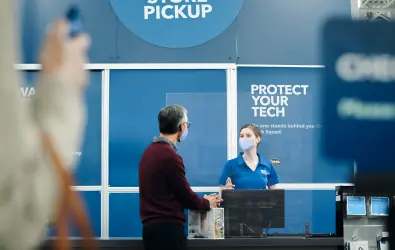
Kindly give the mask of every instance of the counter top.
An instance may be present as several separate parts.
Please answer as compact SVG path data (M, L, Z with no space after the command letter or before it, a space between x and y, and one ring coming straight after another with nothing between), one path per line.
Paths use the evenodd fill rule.
M188 246L191 248L238 248L281 247L338 247L344 245L343 238L339 237L308 238L280 236L272 236L274 237L262 238L234 238L221 240L199 239L192 239L188 240ZM103 239L98 240L101 249L142 249L143 245L141 238L114 238L116 239L102 240ZM71 239L71 245L75 248L79 248L83 246L82 241L77 239ZM42 249L50 249L51 243L52 240L48 240Z

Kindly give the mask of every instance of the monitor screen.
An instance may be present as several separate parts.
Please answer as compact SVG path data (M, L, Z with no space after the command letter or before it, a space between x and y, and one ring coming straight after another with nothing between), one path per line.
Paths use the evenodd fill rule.
M367 212L366 213L366 208L365 197L355 196L348 196L347 199L347 215L356 216L366 216Z
M224 190L222 194L224 211L225 213L225 232L226 236L258 236L262 235L264 229L277 228L284 228L284 190Z
M375 216L388 216L389 210L389 198L385 197L372 197L370 198L371 200L370 215Z

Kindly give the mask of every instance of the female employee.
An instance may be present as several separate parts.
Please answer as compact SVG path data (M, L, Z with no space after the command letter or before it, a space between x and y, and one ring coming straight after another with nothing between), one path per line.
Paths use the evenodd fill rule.
M248 124L241 127L240 132L239 145L243 152L236 158L229 160L225 165L219 181L222 190L225 189L266 189L267 186L270 189L275 189L277 184L279 183L278 176L273 166L272 162L259 155L257 151L261 138L261 132L259 128L252 124Z

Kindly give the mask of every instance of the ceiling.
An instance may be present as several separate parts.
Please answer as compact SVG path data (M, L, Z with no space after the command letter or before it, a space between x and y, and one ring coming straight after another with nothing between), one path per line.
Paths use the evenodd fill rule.
M357 0L358 2L358 11L359 19L364 20L391 20L391 18L395 18L395 0Z

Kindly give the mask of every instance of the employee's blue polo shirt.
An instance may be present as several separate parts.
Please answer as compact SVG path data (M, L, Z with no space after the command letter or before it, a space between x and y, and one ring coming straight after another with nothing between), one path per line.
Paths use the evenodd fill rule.
M229 176L232 181L233 185L235 185L235 189L265 189L269 186L275 185L279 183L278 176L271 162L258 154L259 160L258 165L255 171L252 171L246 164L241 153L238 157L230 160L226 163L222 172L219 182L220 185L226 185L226 181Z

